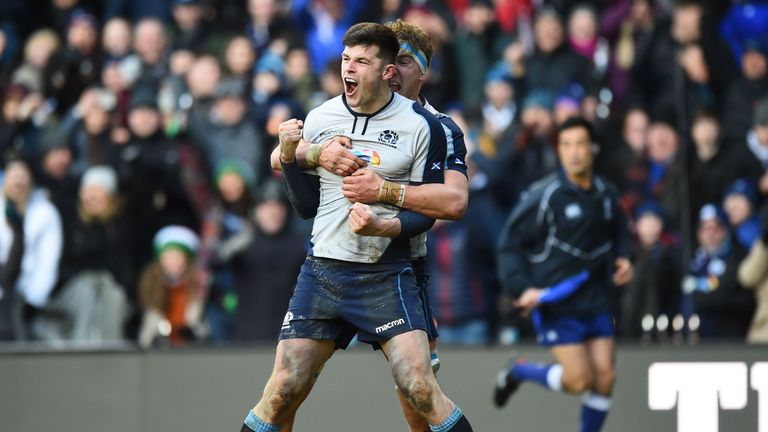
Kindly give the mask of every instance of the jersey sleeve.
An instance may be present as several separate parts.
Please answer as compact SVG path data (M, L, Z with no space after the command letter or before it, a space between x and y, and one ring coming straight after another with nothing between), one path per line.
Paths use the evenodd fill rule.
M508 218L502 230L497 250L498 262L498 274L503 291L516 297L520 296L526 289L535 285L532 280L530 265L526 256L526 252L535 242L538 234L544 229L543 222L538 216L543 198L543 194L526 191L522 195L520 200Z
M460 127L448 116L444 115L439 119L446 133L446 140L447 144L446 153L445 169L461 172L464 176L468 176L466 162L467 149L464 140L464 134Z
M446 155L447 143L446 134L441 123L434 115L425 109L418 103L414 101L413 108L416 113L422 116L426 123L416 131L414 147L415 147L414 163L409 180L411 184L434 183L443 183Z

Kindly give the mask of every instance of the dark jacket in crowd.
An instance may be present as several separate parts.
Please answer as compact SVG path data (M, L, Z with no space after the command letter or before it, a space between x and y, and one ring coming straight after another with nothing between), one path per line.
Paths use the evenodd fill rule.
M702 338L725 338L744 339L747 334L755 308L754 294L740 285L737 278L738 266L747 255L747 251L729 238L716 254L708 255L698 250L691 264L690 274L697 279L699 287L692 295L693 311L699 315L701 322L700 334Z
M134 236L133 227L130 219L125 215L123 206L116 200L109 210L110 216L105 219L96 218L85 215L81 209L76 209L75 214L63 215L63 219L65 231L64 246L60 268L60 280L64 283L72 277L83 271L108 271L125 290L129 300L135 302L136 298L135 290L136 274L133 270L132 244Z
M637 247L633 255L634 276L632 281L626 286L621 289L622 298L621 305L621 321L620 328L622 337L639 337L642 333L641 322L644 316L649 314L655 318L661 314L671 317L679 312L680 303L682 274L680 250L678 246L663 239L660 243L649 249Z
M276 235L266 235L256 227L253 240L248 248L232 262L232 267L238 299L238 306L235 319L235 339L241 341L260 342L276 342L291 297L299 270L306 255L303 238L294 234L287 226Z
M561 93L570 83L579 83L589 94L596 89L596 83L593 74L593 67L589 60L573 51L565 43L551 53L546 53L536 50L532 56L525 58L525 74L521 79L517 79L515 85L518 106L522 106L522 102L527 91L533 89L544 89L556 95Z
M200 225L198 213L192 202L183 177L184 164L180 157L179 146L159 133L150 138L132 140L123 150L119 173L121 184L125 185L127 200L127 209L131 219L136 225L136 235L134 239L135 255L139 260L137 265L142 267L152 258L152 240L157 232L165 226L174 224L186 226L197 232Z

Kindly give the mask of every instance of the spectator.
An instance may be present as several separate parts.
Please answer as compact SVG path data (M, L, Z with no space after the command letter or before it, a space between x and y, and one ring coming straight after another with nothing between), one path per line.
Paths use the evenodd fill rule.
M734 168L736 173L745 178L757 184L761 199L768 196L768 97L758 102L752 121L753 128L747 133L746 140L742 140L734 150Z
M156 95L148 89L138 89L133 95L129 117L129 124L131 136L130 142L122 148L119 168L120 180L126 187L129 215L136 225L137 229L134 241L134 256L137 266L142 266L149 261L151 252L152 234L165 226L175 224L196 228L200 226L198 212L191 202L182 174L187 162L180 157L179 146L165 137L161 129L161 119L157 108Z
M552 143L555 130L552 113L553 103L553 96L546 90L530 91L523 104L522 109L521 122L507 129L499 140L498 154L494 160L495 167L490 170L484 168L483 158L478 154L475 159L482 169L490 175L493 183L500 186L495 188L501 193L502 207L505 211L515 203L518 194L534 181L555 170L557 166L557 160ZM508 172L515 172L516 176L508 176Z
M485 99L482 106L483 128L495 141L511 124L516 115L516 107L514 103L512 83L508 80L491 72L486 78L484 87Z
M166 41L164 24L159 20L155 18L145 18L137 23L134 28L134 50L141 64L140 75L138 81L138 85L157 88L168 72L167 41Z
M319 85L317 77L313 74L308 54L304 48L297 47L290 50L286 56L285 67L285 74L287 82L287 86L293 98L301 107L303 111L308 112L315 107L313 104L313 96L319 91Z
M448 17L438 12L440 5L434 3L432 8L421 6L410 6L403 11L402 20L415 25L429 35L433 48L433 52L427 73L421 87L423 96L434 106L443 107L460 102L460 88L454 84L459 81L458 63L456 56L455 38Z
M737 279L738 265L747 254L738 242L733 242L728 233L726 216L715 205L708 204L701 208L697 233L699 246L696 250L688 274L683 283L684 297L683 310L687 319L693 312L699 315L701 324L699 333L702 338L732 338L741 339L745 338L754 309L754 299L752 294L742 288Z
M683 209L680 208L679 195L681 191L681 185L683 170L678 159L679 138L672 125L661 118L651 122L648 131L648 176L646 185L648 197L658 201L664 210L670 229L674 230L682 228Z
M654 31L654 18L652 6L652 2L648 0L625 0L614 2L605 9L601 17L601 34L608 38L612 45L608 81L618 106L623 106L630 91L630 73L637 64L639 52L647 41L651 39Z
M484 273L489 270L482 265L482 250L492 250L492 244L481 244L488 238L483 231L488 227L478 226L476 217L474 220L451 221L439 221L429 233L428 247L431 252L428 256L428 264L430 269L429 292L431 306L440 331L440 343L464 345L482 345L491 342L491 302L494 292Z
M742 142L745 136L749 131L754 113L754 107L762 100L768 98L768 48L764 51L759 51L755 49L750 49L744 52L741 59L742 74L734 80L727 92L723 112L723 122L729 143L734 142Z
M52 55L47 63L44 73L44 90L47 97L55 98L55 107L58 114L63 116L79 99L81 94L84 90L98 81L101 73L101 57L98 40L98 23L93 15L81 10L75 10L71 15L66 33L66 43L63 48Z
M701 37L701 17L703 12L702 7L699 3L687 0L674 3L671 23L664 21L655 26L653 35L638 49L632 72L632 85L631 102L642 104L650 108L651 112L655 113L674 108L667 105L671 102L669 98L675 95L675 81L674 74L676 69L669 66L679 63L680 48L693 44L698 43Z
M473 1L463 14L463 31L457 34L455 39L456 59L460 77L460 96L466 112L471 116L478 116L482 108L482 93L476 91L483 87L487 71L501 58L504 47L511 41L510 37L502 33L495 20L494 12L489 2L481 1Z
M290 20L280 9L278 3L274 0L248 0L247 5L248 13L250 20L245 30L246 37L250 40L258 57L265 52L273 41L279 39L288 40L297 38L290 29L295 28Z
M563 28L559 15L553 9L542 9L536 16L534 28L535 42L535 50L527 56L522 45L518 45L517 49L510 56L512 73L516 80L515 88L520 92L519 97L525 97L526 92L535 89L544 89L554 94L561 92L567 85L575 82L581 85L589 95L595 89L592 64L583 57L572 51L564 41Z
M40 190L35 190L30 167L24 161L14 160L7 164L4 173L3 194L0 198L0 206L3 210L0 214L0 260L3 266L3 291L13 299L10 310L13 321L13 334L15 339L28 340L46 337L37 331L36 325L41 311L46 307L58 277L58 268L62 247L62 229L61 218L55 208ZM23 239L23 243L17 243L16 239Z
M317 106L323 102L342 93L343 91L344 85L340 77L339 71L341 70L341 58L336 58L329 61L319 78L320 85L320 89L311 99L310 105Z
M755 290L754 294L757 304L756 310L747 335L747 343L762 344L768 343L768 298L766 295L768 288L768 249L766 246L768 243L768 232L764 221L760 239L754 243L750 251L748 256L743 260L738 269L738 279L744 288Z
M721 34L730 46L734 58L741 65L741 74L734 79L728 89L725 100L725 106L722 112L724 129L728 141L741 141L750 128L750 122L756 102L768 95L767 63L768 51L768 6L747 2L743 4L733 4L721 25Z
M266 127L274 108L279 105L288 107L291 113L289 118L300 118L304 116L298 104L291 96L286 83L285 70L285 65L282 58L272 53L268 53L260 59L256 66L252 81L253 86L249 103L250 113L257 128L261 129ZM273 147L267 147L265 151L270 151Z
M568 118L581 115L582 111L582 104L584 96L584 89L579 85L574 83L565 88L556 96L553 109L554 121L556 125L559 125L566 121Z
M175 26L175 33L173 39L173 49L189 50L199 52L205 49L209 36L207 27L203 21L203 9L200 0L173 0L172 14Z
M234 278L238 300L238 305L235 321L235 338L239 341L259 342L274 341L278 334L302 262L306 254L303 237L291 232L289 221L289 208L279 181L269 180L257 192L255 208L252 215L251 240L247 247L234 258L233 263Z
M94 87L83 92L78 104L73 108L63 122L62 127L74 152L72 164L70 168L72 173L79 178L89 166L107 164L116 165L118 160L118 150L111 140L111 114L115 108L117 101L115 95L102 88Z
M38 129L35 120L35 116L43 106L42 96L38 93L30 93L24 85L14 84L5 91L0 120L0 156L6 161L13 158L22 157L33 162L37 154L37 147Z
M112 18L104 25L102 37L102 47L104 59L104 63L121 60L130 54L132 43L132 31L130 23L126 20L122 18Z
M73 214L76 210L76 205L80 183L80 177L72 174L71 167L73 159L73 151L63 129L55 126L50 126L43 132L40 142L40 151L41 159L38 177L38 185L43 189L62 217Z
M680 260L679 240L665 231L663 210L659 204L653 201L648 201L638 205L635 213L636 241L633 247L633 263L635 270L635 277L621 292L620 332L623 337L638 338L642 333L641 321L644 316L649 315L655 318L662 314L672 317L680 311L680 285L682 278L682 271Z
M11 75L16 64L19 41L12 25L0 22L0 91L4 90L10 82Z
M21 84L36 93L42 93L44 80L44 71L48 66L49 61L52 55L59 50L60 44L60 40L58 36L54 31L47 29L43 29L35 32L28 38L24 46L24 62L14 73L11 82Z
M265 176L267 164L265 160L262 138L257 129L248 117L248 110L243 94L244 89L240 82L234 81L224 81L219 84L214 102L204 120L190 125L192 135L201 145L209 162L215 167L220 166L224 161L234 159L240 160L253 170L255 178L257 182Z
M755 241L760 237L761 224L756 213L757 198L758 198L756 189L753 184L743 179L739 179L729 185L725 193L723 200L723 209L727 215L734 239L740 246L746 250L750 250Z
M192 103L190 115L190 125L203 121L209 110L221 78L221 68L215 57L205 55L199 57L192 65L186 76L186 86L192 99Z
M187 228L171 224L158 231L153 241L156 258L141 274L139 285L139 301L144 313L139 336L139 345L146 348L158 343L164 338L168 338L171 345L176 346L188 343L204 335L202 324L205 290L192 262L200 244L197 235Z
M82 179L77 209L74 214L64 215L65 238L60 271L62 285L46 309L45 332L48 337L57 340L84 342L98 342L119 340L124 338L123 328L136 297L133 291L134 281L131 263L131 223L124 216L121 202L117 196L117 175L113 168L106 166L94 166L87 170Z
M251 75L256 59L256 52L248 39L242 36L236 36L230 40L226 47L225 56L225 63L228 79L234 79L242 82L247 93L250 88Z
M215 170L215 181L221 208L217 213L217 226L213 227L214 235L210 267L212 271L212 280L206 312L206 316L211 329L211 337L214 342L224 342L233 340L237 302L236 282L233 269L236 256L246 249L253 236L249 221L249 213L254 205L252 195L255 179L252 169L241 161L234 159L221 161Z
M358 17L364 10L366 2L359 0L293 0L291 4L291 11L295 27L304 29L305 38L304 43L310 55L314 71L319 74L328 61L341 55L343 50L342 39L345 32L350 26L358 21Z
M696 214L705 203L720 201L723 196L725 189L734 177L733 166L735 162L732 158L732 154L724 146L718 117L712 111L701 111L694 116L691 131L695 152L692 156L689 174L689 185L696 185L689 188L691 214Z
M129 85L131 85L130 78L127 65L131 63L130 58L120 62L114 61L106 64L102 72L102 83L105 89L115 96L115 108L112 112L110 122L111 125L110 138L113 143L117 145L122 145L128 142L130 136L128 130L128 114L130 106L130 98Z
M645 200L647 195L646 184L648 174L647 157L649 116L642 108L633 107L624 116L621 130L617 133L610 134L597 157L597 171L603 175L617 186L622 196L622 203L627 211L634 212L635 206Z
M597 11L590 4L578 4L571 11L568 20L568 34L567 38L569 47L576 53L582 56L590 62L592 66L595 79L601 81L606 75L609 63L610 49L606 40L598 35L598 22Z

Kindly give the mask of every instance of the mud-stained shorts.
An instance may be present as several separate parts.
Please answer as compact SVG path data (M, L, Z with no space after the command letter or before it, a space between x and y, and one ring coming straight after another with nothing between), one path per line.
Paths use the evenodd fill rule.
M429 341L433 340L439 337L439 335L433 313L429 296L429 280L428 265L425 258L419 258L412 261L412 265L416 278L424 311L427 328L426 330Z
M414 330L427 331L427 326L419 289L410 263L363 264L346 262L309 256L303 264L279 336L280 340L299 338L335 340L337 348L346 348L357 332L359 341L369 343L381 343L399 334Z

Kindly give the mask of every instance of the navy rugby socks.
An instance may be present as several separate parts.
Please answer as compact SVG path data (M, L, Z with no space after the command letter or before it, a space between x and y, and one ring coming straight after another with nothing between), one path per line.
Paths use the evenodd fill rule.
M438 425L434 425L430 424L429 427L432 432L472 432L473 430L471 426L459 407L456 406L448 418Z

